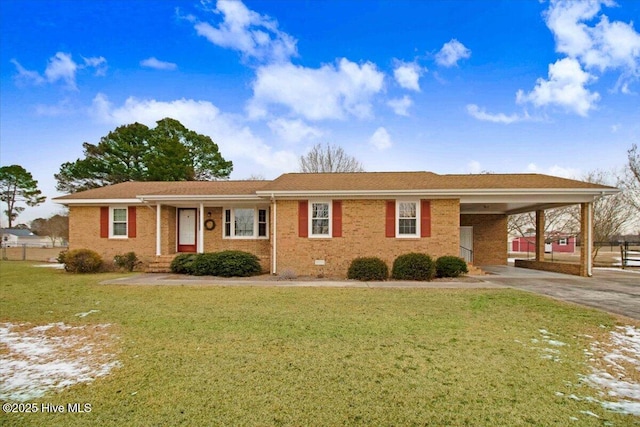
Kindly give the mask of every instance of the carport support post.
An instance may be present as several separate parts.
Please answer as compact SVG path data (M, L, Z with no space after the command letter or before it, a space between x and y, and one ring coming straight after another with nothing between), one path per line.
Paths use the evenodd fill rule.
M544 234L545 226L545 210L537 210L536 213L536 261L543 262L545 255L545 232Z
M593 259L592 260L593 249L593 203L581 203L581 228L580 232L581 238L580 263L580 275L584 277L592 277Z

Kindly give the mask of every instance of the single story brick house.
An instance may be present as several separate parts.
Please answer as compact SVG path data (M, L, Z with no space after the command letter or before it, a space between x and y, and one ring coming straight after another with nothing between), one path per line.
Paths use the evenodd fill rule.
M351 261L359 256L378 256L391 266L396 256L410 252L423 252L435 257L446 255L460 256L477 266L507 264L507 218L509 214L537 211L539 230L544 230L544 209L581 203L583 214L583 240L591 241L592 203L595 198L618 192L616 188L539 174L488 174L442 175L429 172L361 172L357 173L287 173L271 181L127 182L58 197L54 201L69 207L70 249L91 248L107 258L132 250L147 262L185 252L212 252L231 249L251 252L259 257L265 271L275 274L290 269L298 275L320 275L344 277ZM575 274L591 275L591 256L585 252L579 269L570 271ZM535 268L549 268L544 261L544 238L537 253L540 257L524 266Z

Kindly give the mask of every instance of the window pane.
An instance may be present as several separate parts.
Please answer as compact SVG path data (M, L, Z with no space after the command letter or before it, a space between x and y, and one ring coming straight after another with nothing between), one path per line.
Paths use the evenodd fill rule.
M267 233L266 232L266 223L262 222L263 223L259 223L258 227L258 236L261 237L266 237Z
M227 209L225 209L224 214L224 233L225 237L230 237L231 235L231 210Z
M402 218L416 218L416 203L410 202L401 202L399 205L399 217Z
M312 234L317 235L328 235L329 233L329 220L327 219L313 219L312 222Z
M329 207L328 203L313 203L312 208L312 218L316 219L317 218L329 218Z
M114 223L113 226L113 235L116 236L126 236L127 234L127 228L126 223Z
M127 210L118 208L119 209L113 209L113 221L116 222L126 222L126 220Z
M408 235L415 235L416 233L416 220L414 219L401 219L403 218L399 219L399 234Z
M234 211L235 215L235 236L254 236L254 209L237 209Z
M261 209L257 212L259 212L259 222L266 222L266 210L262 209Z

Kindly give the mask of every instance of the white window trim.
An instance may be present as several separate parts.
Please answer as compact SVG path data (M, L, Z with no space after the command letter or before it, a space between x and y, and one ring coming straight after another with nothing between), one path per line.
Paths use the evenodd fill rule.
M129 212L128 206L109 206L109 239L128 239L129 231L129 218L128 216ZM114 235L114 209L125 209L125 235Z
M333 205L331 200L308 200L308 234L309 238L322 238L327 239L332 237L333 230L332 229L333 218L332 205ZM312 225L313 219L313 204L328 204L328 234L313 234L313 229Z
M395 230L396 238L403 238L413 239L420 238L421 234L420 225L421 211L420 213L421 205L420 200L406 199L397 199L395 205L396 210L395 215ZM414 203L416 206L416 234L400 234L400 203Z
M568 246L568 238L559 238L558 241L558 245L561 246Z
M226 206L222 210L222 227L221 225L223 239L241 240L269 240L269 207ZM254 225L253 229L254 233L252 236L235 236L235 209L254 209ZM258 236L259 230L259 210L266 210L266 236ZM226 226L225 222L227 209L231 211L231 216L230 220L231 224L230 230L231 234L230 236L225 236L225 230Z

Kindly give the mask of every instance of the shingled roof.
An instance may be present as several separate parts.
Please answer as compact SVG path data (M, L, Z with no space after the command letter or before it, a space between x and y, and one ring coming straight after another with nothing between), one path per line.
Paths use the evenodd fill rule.
M164 195L196 196L205 195L255 195L256 191L265 186L270 181L211 181L147 182L126 182L80 192L56 198L55 200L63 201L70 200L111 199L134 199L139 196Z
M490 191L513 191L571 192L617 192L616 188L586 182L538 174L489 174L441 175L430 172L363 172L359 173L292 173L284 174L272 181L193 181L171 182L127 182L71 194L54 199L62 204L93 200L132 200L136 199L157 200L174 198L184 200L190 197L199 198L267 197L272 194L279 195L331 193L344 194L410 192L428 192L454 195L458 192L466 194Z
M603 185L539 174L485 174L441 175L430 172L370 172L366 173L320 173L316 174L292 173L282 175L265 186L260 192L315 191L359 191L412 190L446 190L501 189L614 189Z

